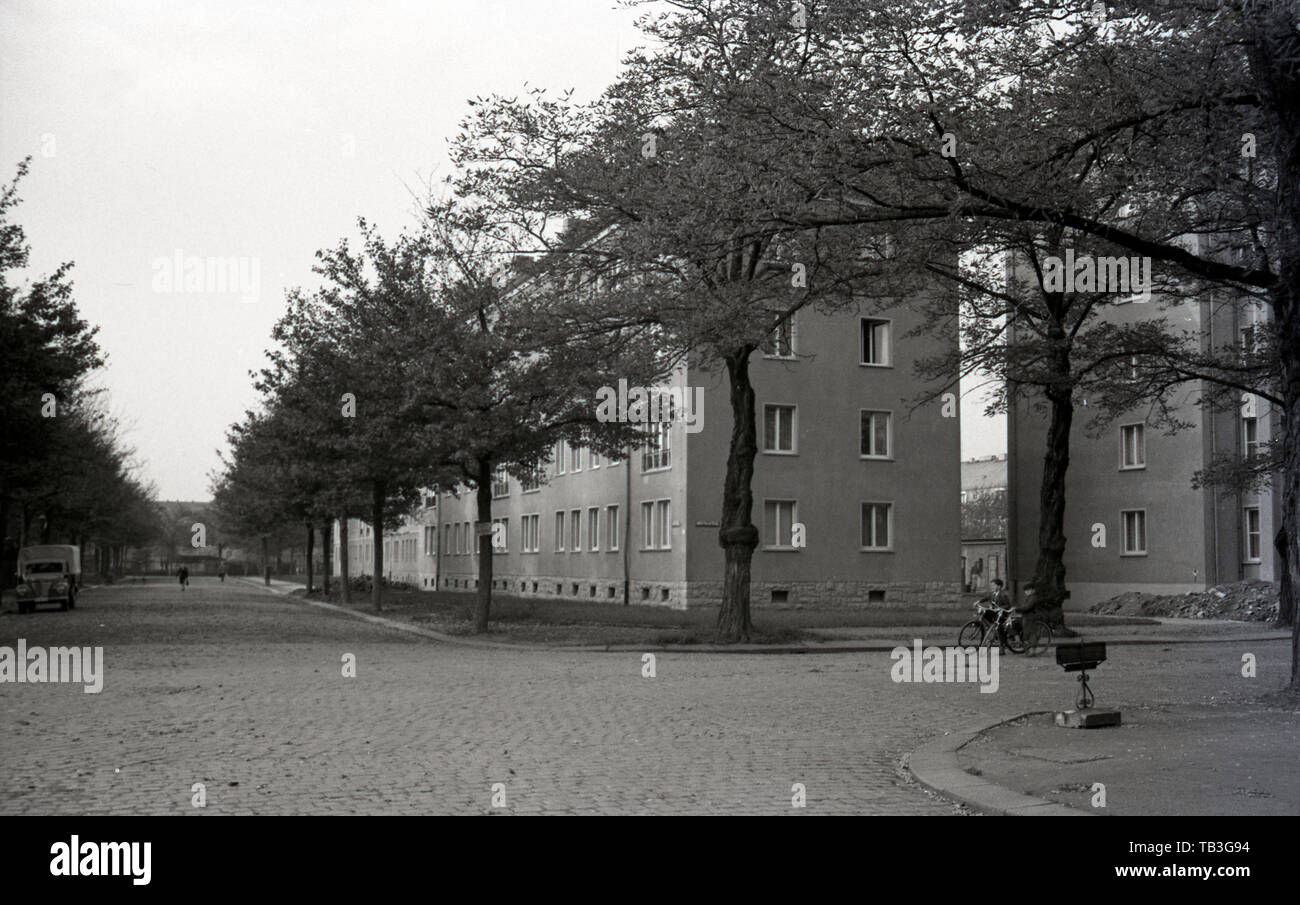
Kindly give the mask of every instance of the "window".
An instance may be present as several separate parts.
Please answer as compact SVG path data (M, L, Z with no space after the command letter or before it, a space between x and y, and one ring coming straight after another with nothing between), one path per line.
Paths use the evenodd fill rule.
M566 443L563 441L558 441L555 448L554 458L555 462L555 471L556 475L562 475L566 473Z
M768 549L794 549L792 527L796 519L796 502L791 500L764 500L763 545Z
M642 502L643 549L652 550L670 550L670 501L666 500Z
M793 316L774 329L767 340L763 343L762 350L764 357L790 359L795 358L794 343L795 330Z
M1265 344L1267 327L1261 315L1261 311L1252 304L1247 306L1240 314L1238 333L1240 360L1245 363L1261 353Z
M588 510L587 526L588 542L590 551L595 552L599 551L599 509L591 506Z
M795 450L795 432L794 423L796 407L791 405L764 405L763 452L793 454Z
M571 540L569 548L571 552L577 553L581 551L581 511L576 509L571 511L570 516L570 522Z
M1261 517L1259 507L1252 506L1243 508L1244 562L1257 563L1261 561Z
M606 506L607 524L607 542L609 551L617 551L619 547L620 528L619 523L619 506L616 505Z
M493 471L491 490L492 498L498 498L509 496L509 477L504 466L499 466Z
M865 365L886 366L891 365L890 336L890 321L864 318L861 321L861 363Z
M542 479L542 470L539 466L534 466L520 479L521 493L529 493L539 491Z
M593 450L589 454L590 469L597 469L601 467L601 456Z
M1147 551L1146 542L1146 510L1125 510L1121 512L1122 528L1123 555L1146 555Z
M493 533L488 542L491 543L494 553L504 553L508 552L508 518L499 518L492 521ZM499 544L496 540L500 538Z
M563 552L565 549L565 511L557 511L555 514L555 544L554 548L556 552Z
M642 452L642 468L643 472L655 471L669 468L671 464L670 455L671 422L667 421L654 422L647 426L647 439Z
M861 545L863 550L890 550L892 541L892 503L874 502L863 502L861 512Z
M528 514L521 517L521 551L525 553L537 553L540 549L540 514Z
M891 454L891 446L892 414L887 411L876 411L860 410L860 453L861 457L888 458Z
M570 471L576 473L582 470L581 460L582 456L582 447L570 447Z
M1242 417L1243 435L1243 456L1248 457L1257 457L1260 453L1259 426L1257 417Z
M464 524L465 550L465 554L476 554L478 547L474 532L474 526L472 522L466 521Z
M1145 467L1144 428L1143 424L1121 425L1121 469L1140 469Z

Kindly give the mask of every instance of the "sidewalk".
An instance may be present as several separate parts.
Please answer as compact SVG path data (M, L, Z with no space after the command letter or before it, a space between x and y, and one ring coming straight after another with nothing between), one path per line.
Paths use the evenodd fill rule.
M1235 815L1292 816L1300 813L1300 775L1294 770L1294 752L1300 749L1300 705L1240 704L1122 707L1122 726L1088 731L1055 727L1052 713L1033 714L980 730L957 732L914 752L908 764L918 779L932 790L989 814L1231 816ZM1100 806L1098 783L1105 786L1104 806Z

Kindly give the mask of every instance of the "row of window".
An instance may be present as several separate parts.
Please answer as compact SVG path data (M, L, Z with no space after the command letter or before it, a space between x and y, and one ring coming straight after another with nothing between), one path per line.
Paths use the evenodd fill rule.
M892 347L892 322L886 319L860 318L860 364L870 366L889 367L893 365ZM793 359L797 357L796 342L797 332L792 318L776 328L761 349L763 355L768 358Z
M1120 426L1120 470L1144 469L1146 465L1145 446L1145 424L1138 423ZM1260 455L1261 447L1259 419L1255 417L1241 417L1241 432L1242 454L1246 457L1254 457Z
M620 525L618 504L600 508L579 509L555 511L554 552L601 552L619 551ZM794 526L798 521L798 501L769 499L763 502L762 542L765 549L795 550ZM861 548L865 550L890 550L893 532L893 503L864 501L861 505ZM641 550L671 550L671 505L669 499L641 502ZM1121 510L1121 553L1127 556L1147 555L1147 514L1145 509ZM1261 511L1259 506L1245 506L1242 511L1243 560L1252 564L1261 560ZM473 553L473 523L468 521L444 526L444 554L465 555ZM540 514L522 515L520 529L520 550L525 553L540 553ZM496 545L496 552L509 552L509 519L501 518L493 521L493 536L504 542ZM434 555L437 527L424 527L424 548L427 555ZM413 559L416 551L414 538L399 541L402 559ZM391 556L392 545L385 544L385 555ZM369 545L363 545L364 555L368 555Z
M609 505L605 507L590 507L585 510L579 509L555 511L554 552L582 552L619 551L620 535L619 505ZM670 549L669 514L669 500L642 502L643 520L642 550ZM477 548L473 541L473 523L468 521L443 526L444 555L472 555ZM539 553L541 546L539 513L521 515L518 542L521 553ZM510 527L508 518L493 519L491 536L487 539L497 553L508 553L510 548ZM432 529L426 528L426 552L431 556L434 549Z
M762 453L797 455L797 406L782 404L765 404L763 408ZM893 439L892 412L885 410L865 410L860 410L859 431L859 453L862 458L874 458L887 459L893 457Z
M560 510L554 513L553 552L614 552L620 549L619 505L610 505L603 508ZM795 550L795 526L798 521L797 500L764 500L762 538L765 549ZM671 550L671 500L664 499L641 502L641 549L646 551ZM893 504L888 502L863 502L861 506L861 547L865 550L892 550ZM444 555L472 555L476 549L472 521L443 525ZM540 513L523 514L520 521L519 548L522 553L540 553ZM491 541L497 553L509 553L510 531L508 518L493 519ZM426 555L434 555L436 528L426 526L424 536Z
M1122 542L1122 555L1129 556L1147 555L1147 515L1145 509L1121 510ZM1258 563L1261 559L1261 512L1259 506L1247 506L1242 509L1241 529L1243 561L1249 563Z

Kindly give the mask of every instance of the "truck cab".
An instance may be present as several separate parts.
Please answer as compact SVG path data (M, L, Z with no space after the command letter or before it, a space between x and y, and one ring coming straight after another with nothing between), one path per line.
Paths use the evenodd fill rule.
M74 608L81 578L80 548L72 545L40 545L20 548L17 559L17 594L19 614L32 613L38 604L54 604L64 611Z

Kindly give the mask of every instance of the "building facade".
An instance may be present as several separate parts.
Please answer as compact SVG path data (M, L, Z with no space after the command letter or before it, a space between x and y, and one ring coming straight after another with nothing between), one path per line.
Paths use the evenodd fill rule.
M1167 594L1192 592L1243 579L1277 579L1273 537L1280 523L1280 493L1275 482L1258 493L1236 493L1217 488L1193 489L1192 476L1222 454L1248 456L1279 429L1279 414L1265 400L1243 393L1239 408L1215 411L1197 404L1206 387L1193 382L1180 389L1176 415L1193 426L1171 434L1152 425L1147 409L1135 409L1119 419L1098 439L1085 431L1086 399L1077 399L1066 484L1065 567L1069 609L1081 609L1127 591ZM1031 398L1021 397L1008 416L1010 540L1013 583L1018 594L1032 578L1037 550L1038 504L1046 430L1046 416L1033 410ZM1109 306L1108 318L1166 317L1174 328L1198 332L1206 352L1244 339L1268 317L1265 307L1215 296L1172 304L1126 303Z
M1006 537L1007 461L1006 455L995 455L984 458L967 460L961 463L962 540L962 573L966 591L980 593L987 591L994 579L1006 579L1007 542Z
M957 605L960 592L960 418L955 399L913 407L921 389L912 373L913 359L957 338L908 337L917 315L902 307L880 314L799 312L791 326L750 360L758 427L753 520L761 535L751 566L753 604L833 606ZM721 600L724 560L718 530L732 421L726 372L682 365L667 386L679 390L692 419L648 424L652 440L620 462L560 443L538 479L525 482L501 473L493 486L494 576L497 591L510 594L684 607L717 605ZM423 589L473 590L477 582L475 499L471 493L443 494L387 539L386 573ZM353 572L369 570L372 536L362 523L350 527Z

